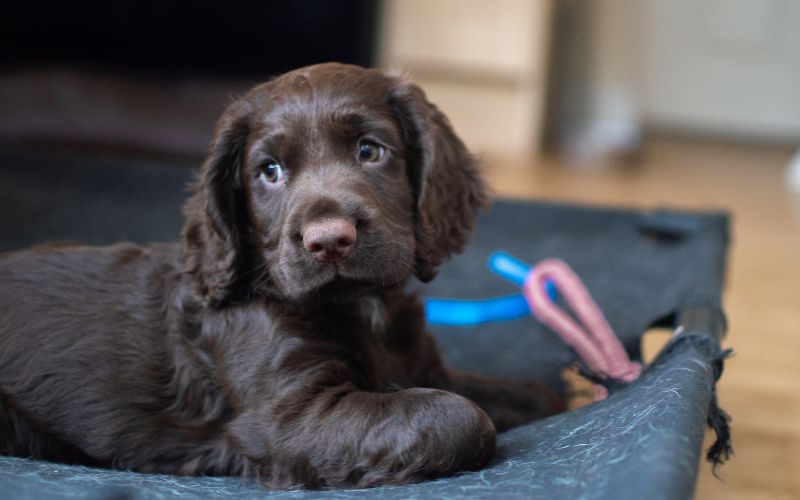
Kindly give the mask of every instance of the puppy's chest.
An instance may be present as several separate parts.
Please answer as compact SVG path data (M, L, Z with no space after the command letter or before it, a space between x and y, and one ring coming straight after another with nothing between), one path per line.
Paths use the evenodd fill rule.
M214 366L214 378L234 402L280 398L282 394L318 384L326 385L348 383L370 391L385 391L411 385L406 348L397 348L408 344L397 339L397 329L392 326L394 315L384 313L385 308L376 303L365 307L338 307L322 308L311 311L288 309L275 305L259 308L249 308L236 315L228 315L215 322L214 334L208 333L213 340L205 349Z
M310 371L317 367L321 369L331 365L345 365L349 370L351 381L366 390L383 390L399 385L406 385L403 363L390 337L390 318L380 301L368 301L355 307L325 309L303 316L302 321L289 323L286 329L277 334L275 338L293 346L293 357ZM283 363L276 363L277 368Z
M341 311L326 317L314 325L314 334L311 341L318 340L322 349L329 349L328 354L334 362L342 362L352 370L353 382L367 390L384 390L392 386L402 383L403 375L402 363L392 348L387 333L387 325L388 319L382 311L374 310L358 310L356 311Z

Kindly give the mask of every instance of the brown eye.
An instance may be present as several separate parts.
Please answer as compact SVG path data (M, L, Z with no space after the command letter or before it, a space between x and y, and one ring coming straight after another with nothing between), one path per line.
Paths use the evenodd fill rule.
M373 163L378 161L384 157L384 148L376 143L368 140L361 140L358 145L358 157L360 162L365 163Z
M273 160L268 160L262 168L262 173L266 181L272 183L276 183L283 179L284 175L282 168L280 164Z

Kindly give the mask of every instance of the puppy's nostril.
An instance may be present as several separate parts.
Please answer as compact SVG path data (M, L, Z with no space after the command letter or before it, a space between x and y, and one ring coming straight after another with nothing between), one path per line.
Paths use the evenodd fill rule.
M341 249L349 247L353 245L354 243L354 239L353 239L348 236L342 236L337 242L337 248Z

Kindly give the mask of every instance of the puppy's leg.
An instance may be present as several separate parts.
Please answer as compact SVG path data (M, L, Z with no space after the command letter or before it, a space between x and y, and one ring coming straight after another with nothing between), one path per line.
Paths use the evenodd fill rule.
M383 484L400 484L482 467L492 458L495 448L495 429L489 417L472 402L456 394L434 389L413 388L390 393L359 392L351 386L337 386L314 394L296 395L241 415L230 428L236 441L249 463L245 474L256 476L266 487L281 488L303 485L307 487L345 486L368 487Z
M441 388L460 394L474 402L484 410L492 419L498 432L565 411L566 401L542 385L534 382L496 379L448 369L442 379Z

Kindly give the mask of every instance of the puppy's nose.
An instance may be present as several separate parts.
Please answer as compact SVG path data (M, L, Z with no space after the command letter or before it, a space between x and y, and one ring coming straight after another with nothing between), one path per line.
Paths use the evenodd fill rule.
M344 218L333 218L309 223L303 228L302 237L305 250L318 260L322 262L333 262L343 259L349 255L356 242L357 234L356 229L352 222Z

